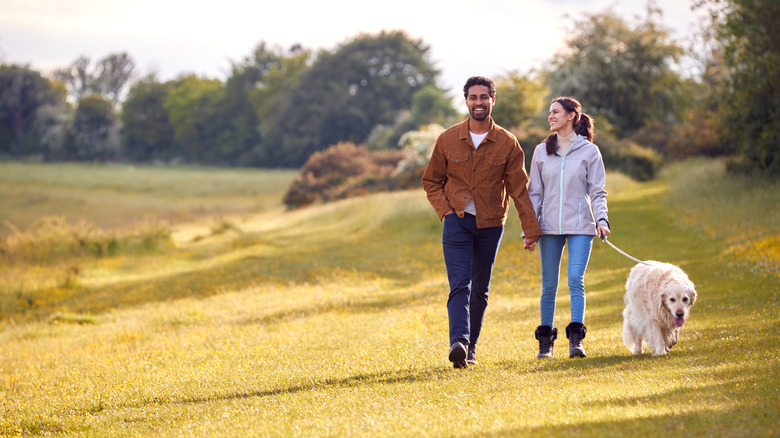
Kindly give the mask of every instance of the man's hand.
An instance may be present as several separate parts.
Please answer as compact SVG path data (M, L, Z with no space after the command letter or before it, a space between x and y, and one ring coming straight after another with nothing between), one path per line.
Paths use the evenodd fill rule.
M533 252L536 248L539 238L538 236L536 237L528 238L524 238L523 243L524 249L529 250L527 251Z

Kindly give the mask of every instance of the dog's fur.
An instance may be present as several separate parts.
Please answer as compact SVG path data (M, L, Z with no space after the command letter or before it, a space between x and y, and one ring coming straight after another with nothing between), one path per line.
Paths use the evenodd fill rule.
M690 309L695 303L697 295L694 285L683 271L676 265L654 261L648 261L637 265L631 270L626 284L623 333L624 343L633 354L643 353L642 343L645 339L652 349L652 355L664 355L678 342L679 328L688 318ZM679 324L674 323L676 318Z

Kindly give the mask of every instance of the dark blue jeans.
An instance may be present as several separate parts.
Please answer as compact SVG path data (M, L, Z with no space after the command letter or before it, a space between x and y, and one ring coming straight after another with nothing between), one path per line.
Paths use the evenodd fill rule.
M503 226L487 228L477 228L475 216L466 213L462 219L455 214L445 215L442 240L444 257L448 275L450 290L447 306L449 319L449 330L450 344L459 341L474 347L478 340L488 299L491 276L497 253L504 230Z

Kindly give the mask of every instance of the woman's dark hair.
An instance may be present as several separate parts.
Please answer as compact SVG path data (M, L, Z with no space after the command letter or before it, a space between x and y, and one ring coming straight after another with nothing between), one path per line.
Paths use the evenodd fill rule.
M464 93L464 97L468 98L468 93L470 88L476 85L481 85L486 86L489 90L489 95L491 98L495 98L496 92L496 87L494 81L488 78L480 76L473 76L468 79L463 89Z
M585 136L587 140L592 142L595 135L593 119L587 114L582 112L582 107L579 101L571 97L558 97L552 100L551 104L556 102L562 105L568 113L575 112L575 117L573 121L574 125L574 132L579 135ZM553 155L558 151L557 134L553 133L545 139L546 148L548 155Z

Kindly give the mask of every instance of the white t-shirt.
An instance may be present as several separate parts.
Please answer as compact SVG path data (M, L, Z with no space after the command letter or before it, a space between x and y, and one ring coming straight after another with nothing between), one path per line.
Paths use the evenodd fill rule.
M475 149L477 149L481 143L486 137L488 133L486 132L482 134L476 134L472 132L469 132L471 136L472 142L474 145ZM476 211L474 203L473 198L468 201L468 202L465 208L465 212L469 213L476 216Z

